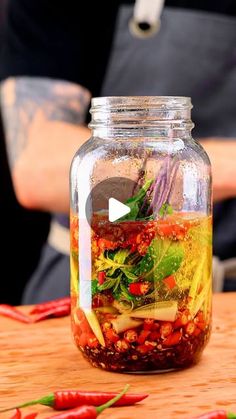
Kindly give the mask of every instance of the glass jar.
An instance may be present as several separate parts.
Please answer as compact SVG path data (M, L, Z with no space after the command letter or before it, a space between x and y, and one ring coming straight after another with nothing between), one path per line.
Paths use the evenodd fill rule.
M127 372L154 372L183 368L197 362L209 338L211 327L212 255L212 226L211 169L208 157L202 147L191 136L191 99L187 97L105 97L92 99L91 120L92 137L77 151L71 166L71 271L72 327L76 344L83 354L93 365L110 371Z

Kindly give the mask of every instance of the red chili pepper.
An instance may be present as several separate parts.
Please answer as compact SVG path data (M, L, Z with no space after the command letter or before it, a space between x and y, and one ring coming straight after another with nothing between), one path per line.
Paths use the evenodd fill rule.
M174 275L171 275L169 276L164 279L163 280L163 281L169 290L172 290L176 285L176 281Z
M102 285L104 282L106 277L106 273L103 271L101 272L99 272L98 275L98 281L99 285Z
M205 413L194 418L195 419L236 419L236 414L232 413L228 413L224 410L216 410L214 411L210 411L212 412Z
M105 334L106 339L111 342L114 343L116 343L119 339L119 335L111 328L109 329L108 329L104 332Z
M17 408L16 408L13 414L10 418L11 419L21 419L21 413L19 409Z
M61 298L45 302L38 304L36 304L30 312L30 314L37 314L42 313L51 309L53 309L60 306L64 306L66 305L70 306L71 302L71 298L69 297L65 297Z
M98 243L97 243L99 248L103 251L107 249L111 249L112 250L116 248L117 247L117 243L106 239L99 238Z
M188 335L190 336L194 334L196 327L195 323L193 321L189 321L187 325L185 326L185 330Z
M179 316L176 320L174 324L174 329L177 329L182 327L183 326L187 325L187 324L190 319L190 314L188 309L184 310L183 312L179 314Z
M53 317L62 317L66 316L70 314L71 307L67 305L65 306L59 306L39 314L35 316L33 321L36 322L37 322Z
M87 404L97 406L107 402L118 395L118 393L112 392L83 391L71 390L60 390L39 399L24 403L15 407L19 408L26 407L38 404L49 406L56 410L64 410L74 408L83 405ZM140 393L136 393L124 394L124 395L114 403L114 406L127 406L132 405L141 401L145 399L149 395ZM7 409L3 411L10 410L11 409Z
M35 419L35 417L39 414L35 412L36 413L32 413L25 416L24 417L23 419Z
M177 345L180 341L182 336L182 333L178 331L176 331L174 332L165 338L162 344L166 347L173 346Z
M138 335L136 331L131 329L129 330L127 330L124 334L124 338L128 343L132 343L137 341Z
M127 391L130 385L126 385L122 392L117 395L104 404L100 405L101 406L96 407L89 405L80 406L74 409L72 409L66 412L60 413L57 415L51 416L46 419L93 419L97 418L98 415L111 406L117 402Z
M154 324L154 320L152 319L148 319L148 318L144 320L143 327L144 330L152 330L153 324Z
M16 320L23 323L28 323L26 324L32 323L32 319L28 316L20 311L16 308L10 305L4 304L0 304L0 315Z
M141 344L145 344L144 343L150 334L152 332L148 330L141 330L141 331L137 340L138 344L143 345Z
M145 281L147 282L139 282L131 283L129 286L129 292L133 295L139 296L144 295L147 293L150 287L150 286L149 282Z
M163 322L161 325L160 329L161 337L164 338L168 336L172 333L172 323L170 322Z

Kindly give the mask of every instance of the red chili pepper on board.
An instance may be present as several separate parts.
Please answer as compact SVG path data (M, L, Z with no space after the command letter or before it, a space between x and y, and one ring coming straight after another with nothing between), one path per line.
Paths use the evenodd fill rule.
M15 413L9 418L12 419L35 419L38 414L38 413L35 412L33 413L28 414L22 418L21 411L17 408L16 410L15 408Z
M28 316L20 311L16 308L10 305L4 304L0 304L0 315L16 320L23 323L28 323L26 324L32 323L32 319Z
M74 408L83 405L87 404L97 406L107 402L119 394L115 392L106 392L88 391L66 390L60 390L43 397L39 399L28 402L22 404L17 406L17 408L27 407L38 404L45 405L51 407L56 410L64 410ZM129 393L128 395L124 394L119 400L114 403L114 406L127 406L132 405L145 399L149 395L140 393Z
M57 307L66 305L70 306L71 302L71 298L69 297L62 297L64 298L60 298L37 304L36 304L30 312L30 314L37 314L42 313L51 309L57 308Z
M217 410L209 412L208 412L198 416L192 419L236 419L236 414L232 413L228 413L224 410Z
M16 408L13 414L10 418L11 419L21 419L21 413L19 409L17 408Z
M111 406L117 402L127 391L130 385L126 385L122 392L117 395L104 404L101 405L97 407L95 407L91 405L84 405L56 415L49 417L45 419L96 419L98 415Z
M53 317L63 317L69 315L71 310L71 307L67 305L63 305L65 306L61 306L53 308L38 314L38 315L35 316L33 322L37 322Z

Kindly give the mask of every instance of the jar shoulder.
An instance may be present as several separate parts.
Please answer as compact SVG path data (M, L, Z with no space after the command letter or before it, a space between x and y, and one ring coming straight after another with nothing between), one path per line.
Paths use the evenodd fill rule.
M145 138L129 138L120 140L118 139L103 139L95 137L90 137L77 151L73 158L71 167L80 165L81 161L97 162L100 160L108 159L112 160L117 157L137 158L138 156L141 161L145 154L145 158L158 159L163 155L163 157L167 154L172 156L175 160L190 161L193 163L209 166L211 165L209 157L204 148L198 141L191 137L184 139L179 138L175 139Z

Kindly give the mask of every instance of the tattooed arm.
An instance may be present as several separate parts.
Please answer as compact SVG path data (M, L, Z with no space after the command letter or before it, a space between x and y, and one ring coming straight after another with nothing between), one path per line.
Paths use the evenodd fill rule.
M6 136L8 154L15 192L20 203L27 208L61 212L68 212L69 206L69 169L72 158L76 151L90 135L89 129L83 125L90 100L90 93L81 86L69 82L42 78L19 77L8 79L1 84L1 103Z
M213 198L214 202L236 197L236 181L235 183L236 176L236 142L234 138L205 138L200 141L202 145L206 151L210 159L212 167L213 183Z

